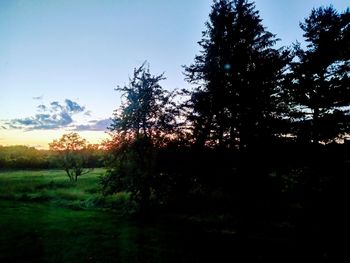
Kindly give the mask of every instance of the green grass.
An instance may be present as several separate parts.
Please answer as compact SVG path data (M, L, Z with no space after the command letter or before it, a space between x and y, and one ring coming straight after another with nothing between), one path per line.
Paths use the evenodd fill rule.
M36 203L28 203L16 201L0 201L0 209L1 213L0 222L0 262L7 262L130 262L160 262L157 253L167 254L168 250L162 248L160 239L159 229L147 227L142 228L122 217L110 212L94 210L73 210L52 205Z
M90 173L79 178L77 183L70 183L64 172L59 170L29 171L0 171L0 262L140 262L173 262L174 254L178 254L181 259L182 249L175 249L168 241L170 237L175 235L168 233L177 230L166 230L158 225L141 225L127 217L122 212L123 203L129 200L127 193L121 193L108 197L102 197L99 191L99 176L104 173L104 169L97 169Z
M245 247L244 243L240 242L232 231L217 231L207 216L208 222L202 216L188 220L184 220L173 215L166 215L154 214L151 221L141 221L133 219L124 209L129 201L129 195L125 193L119 193L112 196L104 197L99 192L99 177L104 173L104 169L96 169L91 173L83 176L75 183L70 183L64 172L59 170L29 171L0 171L0 262L72 262L76 263L95 262L133 262L137 263L156 262L235 262L250 255L253 262L258 261L265 251L269 251L270 255L274 255L276 250L281 251L280 255L285 255L282 249L289 246L279 242L254 242ZM221 218L224 224L227 219ZM231 252L236 247L235 253Z
M79 178L77 182L70 182L64 171L60 170L25 171L24 170L10 171L4 171L0 172L0 199L7 200L14 200L30 202L43 202L52 203L58 206L64 207L68 207L76 209L101 208L115 208L122 209L124 203L128 201L128 195L125 193L120 193L112 196L104 197L100 194L99 177L105 173L104 169L96 169L89 173Z

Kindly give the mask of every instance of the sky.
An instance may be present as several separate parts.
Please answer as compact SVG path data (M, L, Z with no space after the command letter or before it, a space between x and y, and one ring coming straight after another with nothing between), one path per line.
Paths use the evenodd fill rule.
M197 43L200 39L212 5L212 0L16 0L0 0L0 145L11 145L18 144L46 148L48 143L67 132L76 131L92 143L98 143L109 136L105 132L113 112L120 104L120 94L114 90L118 85L126 85L134 68L140 66L145 60L149 61L151 73L160 74L164 72L167 79L161 83L164 88L169 89L190 87L184 80L182 65L190 65L200 49ZM298 23L307 17L313 7L333 5L338 11L344 11L349 5L348 0L256 0L255 4L267 29L281 39L277 46L287 46L298 40L302 42L302 33Z

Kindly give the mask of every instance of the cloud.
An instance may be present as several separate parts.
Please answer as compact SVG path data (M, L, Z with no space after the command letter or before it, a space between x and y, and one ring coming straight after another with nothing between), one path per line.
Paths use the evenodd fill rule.
M85 111L85 107L78 104L78 103L68 99L66 99L62 104L56 100L52 102L47 105L41 104L37 106L38 112L35 116L10 120L5 122L8 127L14 129L24 129L28 131L31 130L55 129L62 128L70 126L73 122L73 115L80 113ZM6 127L2 126L1 127L6 129Z
M9 125L7 126L11 129L21 129L21 127L19 126L14 125L10 123L5 123Z
M106 131L109 126L111 125L112 121L111 119L107 119L91 120L84 124L77 125L74 121L74 116L81 113L85 116L91 116L91 111L76 102L69 99L65 99L64 102L54 101L50 102L47 104L39 104L37 107L37 113L34 115L29 117L13 119L5 121L0 122L0 129L19 129L27 131L38 130L52 130L62 128L69 128L70 130L81 131Z
M85 112L84 115L87 116L91 116L91 113L93 113L89 110Z
M84 106L81 106L77 103L68 99L65 100L66 106L66 108L68 112L76 113L81 112L82 112L86 109L85 108Z
M47 109L48 108L44 105L42 104L37 106L38 110L42 111L46 111Z
M23 119L15 119L11 121L12 125L15 123L17 124L26 126L35 125L37 124L37 120L29 118L25 118Z
M43 99L43 95L37 97L33 97L32 99L37 100L42 100Z
M54 101L50 103L51 109L50 107L51 112L62 110L63 108L58 101Z
M108 119L97 120L93 120L88 123L92 123L91 124L83 125L77 125L75 128L76 131L106 131L109 126L111 125L112 121L112 120L108 118Z

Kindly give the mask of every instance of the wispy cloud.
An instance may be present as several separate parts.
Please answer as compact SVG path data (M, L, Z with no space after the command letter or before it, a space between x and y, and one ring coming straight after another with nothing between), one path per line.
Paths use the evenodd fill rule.
M91 116L91 113L93 113L89 110L85 112L84 115L87 116Z
M43 99L43 95L37 97L33 97L34 100L42 100Z
M101 120L95 120L89 121L89 124L85 125L77 125L74 130L79 131L106 131L109 126L111 125L112 121L111 119L103 119Z
M66 99L63 104L57 101L52 102L47 105L41 104L37 106L38 113L33 116L24 118L14 119L5 122L5 126L0 126L3 128L19 129L23 129L28 131L32 130L55 129L67 127L73 123L73 115L84 112L86 107L80 105L76 102L69 99Z
M38 105L37 107L39 111L41 111L45 112L47 109L47 107L45 105L41 104L42 105Z
M68 112L77 113L82 112L86 109L85 108L84 106L81 106L77 103L71 100L67 99L65 100L66 106L66 110L67 108Z

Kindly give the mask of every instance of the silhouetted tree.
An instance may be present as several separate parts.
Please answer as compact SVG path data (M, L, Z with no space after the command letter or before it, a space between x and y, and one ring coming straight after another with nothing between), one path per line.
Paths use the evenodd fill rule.
M349 72L350 66L350 13L349 9L340 14L332 6L313 9L311 13L300 26L303 31L305 39L308 43L305 50L299 44L295 46L295 49L298 60L292 63L293 74L291 91L293 99L295 112L299 114L297 120L299 136L301 140L317 143L321 141L326 141L333 140L349 132L350 80L350 76Z
M111 154L110 156L109 167L106 176L102 179L102 183L105 193L111 193L119 191L126 191L131 192L133 199L138 202L142 210L147 209L150 200L151 194L155 194L154 181L156 176L155 171L155 155L158 147L161 147L171 140L176 129L175 109L172 100L173 94L165 90L160 86L159 82L165 79L163 74L155 76L151 75L149 69L145 64L134 70L133 76L130 80L129 85L124 87L118 87L117 90L122 92L122 96L124 99L122 106L114 112L114 118L110 129L112 138L104 144Z
M80 137L79 134L73 132L68 134L64 134L59 140L55 140L51 143L49 143L49 147L51 151L56 152L58 155L60 164L66 172L71 182L72 181L77 181L78 177L90 172L93 169L91 168L86 169L87 163L86 149L88 148L86 140Z
M191 95L188 105L193 110L189 117L194 127L194 135L197 145L212 144L220 147L224 146L245 148L247 145L266 140L279 132L275 122L282 119L282 100L280 99L281 87L280 83L289 58L288 52L274 49L272 48L277 40L274 35L264 29L258 13L253 4L245 0L220 0L213 3L210 19L206 24L206 29L203 33L203 38L199 43L202 48L201 54L196 56L194 64L185 68L187 80L191 83L198 85Z
M210 21L206 23L206 29L203 33L203 39L198 43L202 48L201 54L195 57L195 63L190 66L185 68L187 80L191 83L199 85L192 93L189 105L191 109L189 118L193 122L194 128L194 135L197 145L201 146L206 143L223 145L224 133L227 129L227 118L225 110L227 106L227 85L229 77L228 72L230 65L230 55L231 51L230 47L229 30L232 26L232 6L230 1L220 1L214 3L210 17Z
M221 159L212 158L207 167L214 167L219 175L214 171L209 174L198 166L195 172L199 171L213 182L221 176L221 188L225 183L239 202L239 228L243 231L249 229L263 213L261 203L269 198L266 193L268 188L268 160L265 147L255 147L264 144L269 144L286 132L283 128L286 121L286 103L283 98L284 94L284 78L291 57L289 52L284 49L274 49L277 40L274 35L266 30L259 15L253 3L246 0L219 0L214 2L202 39L199 43L202 49L201 53L196 56L193 64L185 68L187 80L198 86L191 92L191 97L187 105L192 111L188 118L193 122L196 146L210 145L220 149L214 152L216 157L222 155ZM237 155L233 154L237 148L240 150ZM230 148L227 152L222 148Z
M146 61L142 66L134 70L133 78L129 79L129 86L119 87L115 90L122 92L122 97L125 99L121 107L115 111L110 130L121 135L136 138L146 138L155 143L165 140L175 131L176 127L175 111L176 111L174 102L172 100L174 94L165 90L160 86L159 82L165 79L164 74L156 76L151 75L148 67L146 67Z

